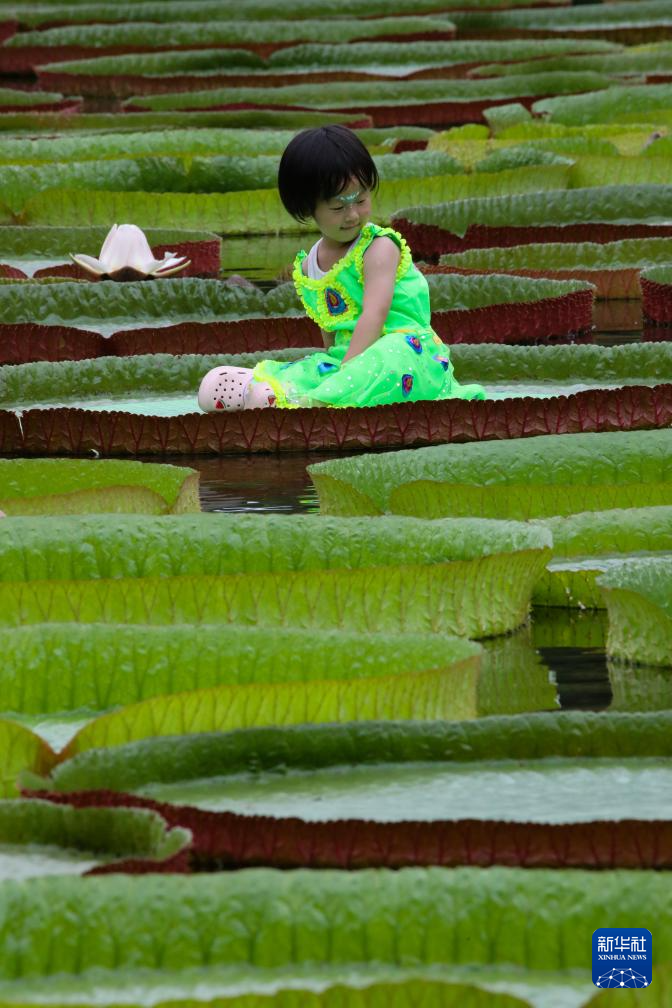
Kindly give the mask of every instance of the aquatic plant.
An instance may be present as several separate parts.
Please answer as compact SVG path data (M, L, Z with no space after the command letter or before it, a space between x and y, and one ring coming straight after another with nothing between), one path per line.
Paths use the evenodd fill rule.
M491 517L524 519L602 510L618 506L638 507L672 502L669 474L672 460L672 433L666 430L619 433L573 434L462 445L445 445L411 451L359 456L319 463L308 468L319 493L321 509L328 514L380 514L388 512L434 518L450 515L475 514Z

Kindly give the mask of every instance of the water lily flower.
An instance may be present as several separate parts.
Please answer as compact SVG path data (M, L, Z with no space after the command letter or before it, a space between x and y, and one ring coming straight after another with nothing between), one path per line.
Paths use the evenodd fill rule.
M97 277L105 277L115 280L135 280L172 275L187 266L191 262L184 257L177 257L171 252L165 252L163 260L155 259L144 232L137 225L127 224L118 225L114 224L108 233L101 249L99 259L83 254L71 255L72 261Z

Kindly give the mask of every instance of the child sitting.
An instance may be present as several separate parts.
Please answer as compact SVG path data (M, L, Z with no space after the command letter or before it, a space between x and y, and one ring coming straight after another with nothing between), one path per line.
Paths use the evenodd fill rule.
M223 366L209 371L200 385L199 404L204 411L267 407L286 408L305 406L353 407L450 398L485 399L485 392L480 385L459 385L454 378L449 349L432 329L427 279L415 268L406 242L396 231L371 223L372 195L378 184L378 173L372 158L357 136L344 126L332 125L305 130L292 139L281 158L278 180L279 193L286 210L301 223L312 216L322 236L307 253L301 250L295 258L293 280L308 316L320 326L325 350L291 363L263 359L253 370Z

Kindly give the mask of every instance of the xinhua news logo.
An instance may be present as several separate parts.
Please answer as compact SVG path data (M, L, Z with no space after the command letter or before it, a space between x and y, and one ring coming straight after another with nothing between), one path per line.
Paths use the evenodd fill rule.
M647 928L601 928L594 931L592 938L592 977L594 985L600 988L642 988L650 985L652 978L652 934Z

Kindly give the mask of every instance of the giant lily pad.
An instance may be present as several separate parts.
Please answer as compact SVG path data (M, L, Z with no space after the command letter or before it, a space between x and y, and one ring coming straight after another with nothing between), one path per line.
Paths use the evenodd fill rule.
M641 281L642 289L642 306L645 317L654 322L669 325L672 320L672 269L669 265L650 268L642 271Z
M622 660L664 666L672 665L672 613L670 609L670 581L672 577L672 559L628 560L612 567L600 575L597 582L604 594L609 616L609 631L607 641L607 654Z
M497 196L455 201L437 206L415 206L400 210L393 215L393 224L404 233L417 255L430 257L474 248L494 246L507 247L535 242L606 242L626 238L668 237L671 232L668 222L672 213L672 186L662 185L621 186L614 185L522 196ZM536 171L558 171L554 166Z
M593 759L668 758L672 755L670 738L671 712L602 714L582 711L567 711L561 714L538 712L526 715L502 716L459 721L361 723L257 728L225 733L209 733L148 739L112 748L90 749L54 766L42 783L57 791L66 792L106 789L134 792L151 783L169 783L190 778L218 776L224 770L232 776L313 771L347 765L461 763L509 760L514 761Z
M108 460L24 459L0 460L0 509L9 515L48 514L74 514L96 511L125 513L136 512L153 514L201 511L198 496L198 473L191 469L159 464Z
M128 109L155 110L225 108L248 103L255 107L315 109L331 109L350 112L361 110L369 114L378 126L395 125L408 121L413 112L412 121L427 125L482 120L485 108L515 99L530 105L538 95L590 91L608 87L609 79L603 75L586 73L578 74L567 73L499 78L483 81L474 80L448 81L437 95L436 82L432 80L341 82L294 84L270 88L259 87L214 89L132 97L125 103Z
M395 519L353 522L312 516L204 516L160 518L103 517L54 522L17 519L9 527L0 522L0 543L4 539L0 614L6 625L41 622L123 622L145 624L259 622L279 626L295 624L306 627L341 626L359 630L426 630L485 637L510 630L525 620L532 588L547 559L551 535L520 524L468 519L437 524Z
M601 573L621 564L629 556L652 555L672 552L672 507L658 507L596 512L545 519L542 523L553 535L554 555L546 571L535 587L534 602L538 605L591 607L604 608L606 600L596 579Z
M405 709L409 717L444 716L455 718L476 716L480 647L466 640L415 634L384 636L323 629L320 633L292 628L197 626L150 626L47 624L0 631L8 646L3 671L2 708L36 724L53 742L60 734L59 713L70 719L78 711L81 721L121 705L122 709L95 722L78 737L114 739L114 725L136 738L136 731L169 733L173 730L211 730L254 725L399 716Z
M545 277L559 279L582 279L595 285L597 298L637 298L641 296L639 276L640 270L650 266L666 263L672 260L672 239L668 238L630 239L602 244L587 242L577 244L559 243L534 243L508 248L483 248L441 257L440 264L447 272L482 273L511 273L531 277Z
M42 875L76 875L104 870L137 871L183 870L186 866L186 848L190 841L189 831L180 828L166 829L166 824L156 813L146 810L123 808L94 808L80 809L34 799L18 801L0 801L0 879L19 879Z
M263 189L224 193L118 192L95 189L78 190L57 188L34 196L26 202L21 216L23 221L31 224L66 225L105 224L114 219L131 219L143 227L190 228L215 230L225 235L302 233L314 228L313 224L301 225L288 215L275 189ZM569 180L569 165L552 165L470 176L454 175L431 176L423 181L423 196L433 203L497 194L565 189ZM381 222L389 219L399 206L405 206L417 197L417 179L383 180L376 202L376 217ZM82 190L88 194L82 202Z
M68 111L74 111L81 103L81 99L75 98L64 98L63 94L55 92L29 91L3 87L0 91L0 112L11 111L18 109L29 109L33 111L57 111L61 113Z
M628 431L668 427L672 421L672 393L668 384L656 387L569 389L565 386L544 389L543 383L532 390L534 395L483 402L456 400L424 401L369 408L333 410L318 407L290 410L241 411L221 414L188 413L193 395L172 408L155 401L152 416L139 415L150 410L142 399L117 410L112 399L105 404L109 413L96 412L95 403L83 403L86 408L49 406L27 410L19 415L10 409L0 412L0 451L48 455L80 454L93 451L107 455L165 454L181 452L207 454L320 450L349 451L365 448L399 447L592 431ZM544 399L544 391L561 393Z
M163 401L176 407L175 413L193 411L196 407L196 391L203 375L220 364L252 368L263 358L295 360L314 352L311 347L244 354L145 354L132 357L107 357L81 361L37 362L0 367L0 407L25 410L41 405L82 406L88 402L98 410L130 408L130 400L145 404L145 413ZM526 346L481 344L456 344L451 347L451 358L461 382L482 382L491 398L512 398L522 395L569 395L585 390L631 385L641 386L672 382L672 344L631 343L612 347L585 345Z
M126 13L113 5L106 3L78 0L76 4L63 5L61 0L49 0L46 7L18 11L18 23L24 27L47 27L50 23L129 22L139 21L172 22L183 20L184 14L177 5L140 0ZM231 13L231 20L267 20L277 17L277 6L270 0L248 0L245 6L228 12L212 0L192 0L189 11L192 21L228 20ZM462 8L491 9L524 7L529 0L424 0L419 4L413 0L395 0L394 11L399 14L430 13ZM348 0L344 3L333 0L325 0L319 14L325 18L332 16L379 16L389 13L389 3L384 0ZM314 16L315 7L307 0L298 0L287 15L293 22ZM537 0L538 6L561 4L568 0ZM0 8L0 15L5 7L17 13L15 5L3 4Z
M418 1008L420 1004L424 1008L529 1008L529 1002L507 993L494 993L466 983L417 979L396 979L388 983L381 981L358 987L335 984L319 992L305 989L281 989L274 993L242 994L231 993L231 996L217 997L216 1001L188 1000L152 1002L155 1008L202 1008L203 1004L222 1008ZM2 1008L29 1008L28 1004L8 1001L1 1000ZM137 1002L125 1000L125 1008L145 1008ZM148 989L142 992L143 998L158 996ZM73 1008L88 1008L88 1006L78 1005ZM31 1008L38 1002L32 1002Z
M78 133L88 132L99 135L111 132L165 131L173 128L184 129L184 116L177 113L138 113L131 117L123 113L79 113L75 116L64 117L58 113L40 112L3 113L0 123L0 129L17 137L25 134L28 140L41 131L73 136ZM258 128L273 130L292 130L338 122L354 127L364 128L372 125L369 118L361 115L297 111L261 110L242 110L194 113L189 114L190 129L204 128L233 130L240 128L247 130Z
M536 103L532 110L538 115L542 115L552 122L570 126L578 126L585 124L620 122L637 120L643 122L655 117L659 111L667 112L672 102L672 86L668 84L642 86L635 85L619 87L613 86L601 93L547 98ZM666 14L669 19L669 8Z
M39 164L0 164L0 182L3 204L18 216L28 202L39 193L55 189L158 193L219 193L271 189L276 187L278 158L270 155L240 156L193 157L186 161L183 154L179 156L107 158L101 162L88 160ZM462 170L450 156L440 151L421 151L377 155L375 159L381 180L392 181L400 179L458 174Z
M513 63L499 62L474 68L473 75L478 77L507 76L511 74L554 72L577 72L588 71L608 74L615 77L627 77L637 74L659 77L672 73L672 50L668 41L644 46L634 46L611 52L558 55L550 55Z
M633 507L672 503L672 485L669 474L672 463L672 433L663 430L620 433L582 434L464 445L446 445L412 451L360 456L321 463L309 467L324 512L335 514L378 514L389 512L431 517L464 514L473 514L522 519L600 510L623 504Z
M194 834L194 851L200 863L234 866L265 864L280 867L399 867L416 864L454 864L599 867L669 867L671 860L662 843L672 828L659 822L661 790L670 785L671 761L582 759L449 763L371 763L365 766L350 765L347 759L329 769L231 775L223 765L213 777L200 773L194 744L187 771L174 764L161 768L174 779L143 784L134 794L84 790L67 796L75 806L126 804L156 810L172 824L187 826ZM617 777L633 796L622 801L615 813L607 782ZM159 740L135 744L135 756L148 753ZM119 749L128 760L132 746ZM60 793L52 798L66 801Z
M116 991L132 988L135 999L145 1000L158 983L169 983L171 997L187 996L206 983L211 994L254 988L265 982L319 979L365 983L377 978L400 979L409 974L426 978L448 975L458 966L470 966L482 985L495 965L525 985L582 985L587 997L590 950L583 931L607 917L618 927L646 914L663 949L671 936L666 912L668 893L659 872L527 871L523 869L432 869L350 872L253 870L207 876L74 879L36 879L28 886L6 881L0 891L5 934L20 935L21 956L4 964L0 995L31 1000L40 993L72 1000L86 992L94 975L97 988L114 985ZM545 903L539 899L539 887L554 891L553 923L549 924ZM45 948L45 927L59 947L58 963L52 966ZM88 928L98 939L81 941Z
M258 289L208 281L162 280L161 285L131 282L119 286L124 289L97 288L89 293L83 284L43 282L0 285L0 301L6 312L0 331L4 338L3 358L5 363L144 353L218 352L223 345L231 353L322 344L318 328L302 313L293 285L283 283L264 296ZM583 334L591 327L593 288L582 282L499 276L476 278L454 275L429 278L435 330L447 342L513 342L570 338ZM38 313L45 321L33 322Z
M25 727L9 720L0 719L0 750L2 754L2 761L0 765L0 798L11 798L17 795L17 778L21 771L29 770L39 774L45 772L53 762L54 754L40 737Z
M502 42L488 40L466 41L462 39L447 42L427 40L420 43L406 43L402 49L397 45L383 42L351 43L346 46L330 44L305 44L281 49L269 56L268 66L292 68L343 66L396 65L407 63L448 66L452 62L473 65L496 56L516 61L534 57L547 58L569 52L600 53L619 51L623 48L606 41L565 38L539 41L508 39L503 47Z
M664 0L637 0L607 7L604 11L590 6L576 12L566 9L533 10L493 12L472 11L456 12L453 17L460 37L500 37L505 39L509 36L549 38L567 35L576 38L599 38L632 43L649 41L656 42L663 38L670 37L672 26L669 9Z

